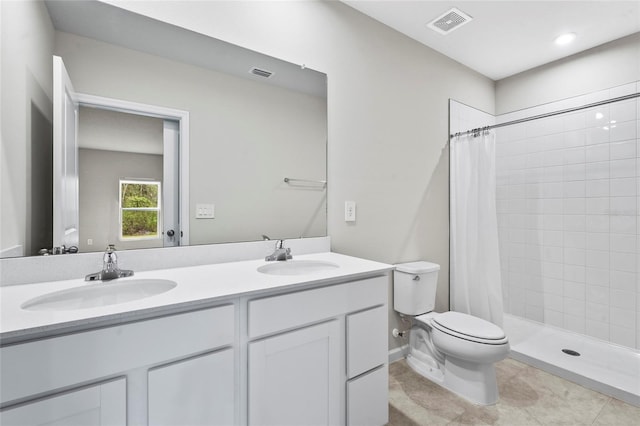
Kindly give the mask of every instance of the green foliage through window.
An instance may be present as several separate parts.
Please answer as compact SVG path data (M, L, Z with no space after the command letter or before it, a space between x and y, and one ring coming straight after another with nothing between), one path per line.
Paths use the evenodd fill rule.
M161 212L160 207L160 182L148 182L121 180L120 185L121 229L121 238L126 239L155 238L160 238L160 229L159 225Z

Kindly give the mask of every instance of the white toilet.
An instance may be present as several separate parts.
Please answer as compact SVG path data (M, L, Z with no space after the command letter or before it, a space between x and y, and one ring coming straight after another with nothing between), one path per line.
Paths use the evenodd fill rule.
M439 265L422 261L395 265L394 278L394 310L413 319L409 337L409 352L406 359L410 367L418 373L475 404L486 405L497 403L498 393L494 363L507 357L510 349L508 340L501 328L486 320L459 312L434 313L434 309Z

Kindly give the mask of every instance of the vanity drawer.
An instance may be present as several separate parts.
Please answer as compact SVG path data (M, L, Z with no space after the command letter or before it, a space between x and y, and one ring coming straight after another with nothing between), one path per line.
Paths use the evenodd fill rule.
M347 426L381 426L387 424L388 420L388 366L385 364L379 368L347 382Z
M388 313L385 306L379 306L379 307L348 315L346 320L347 334L347 372L348 378L352 378L367 371L386 363L388 359L388 341L387 337L388 327Z
M325 319L372 307L386 304L389 278L387 275L354 281L348 283L335 285L249 301L248 320L249 338L252 339L269 334L321 321Z
M218 307L104 328L4 347L0 349L0 392L2 403L82 383L87 383L137 368L162 363L217 348L232 345L234 341L235 317L233 304ZM15 366L30 366L22 369Z

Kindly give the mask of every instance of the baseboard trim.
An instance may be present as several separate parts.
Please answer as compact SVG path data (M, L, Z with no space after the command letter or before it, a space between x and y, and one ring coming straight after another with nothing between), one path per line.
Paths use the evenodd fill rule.
M400 347L394 348L390 350L389 351L388 360L389 364L405 358L406 354L408 351L408 344Z

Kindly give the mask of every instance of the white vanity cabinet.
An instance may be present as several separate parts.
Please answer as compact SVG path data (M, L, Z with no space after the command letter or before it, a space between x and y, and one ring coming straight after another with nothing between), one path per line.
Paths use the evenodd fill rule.
M369 269L338 276L231 293L204 301L192 301L181 306L181 313L167 305L162 311L128 312L121 318L110 318L107 325L91 327L92 317L74 325L83 329L59 329L54 336L7 344L0 348L0 425L127 425L131 426L200 425L324 425L377 426L388 422L387 333L389 274L384 265L378 269Z
M235 422L236 407L234 371L235 365L235 306L230 304L206 309L11 345L0 348L0 397L4 408L0 411L1 425L23 424L89 424L104 425L185 424L183 419L191 419L190 424L230 424Z
M384 425L388 420L387 341L387 302L388 276L379 276L330 286L256 299L248 301L248 425ZM373 409L370 404L380 405Z

